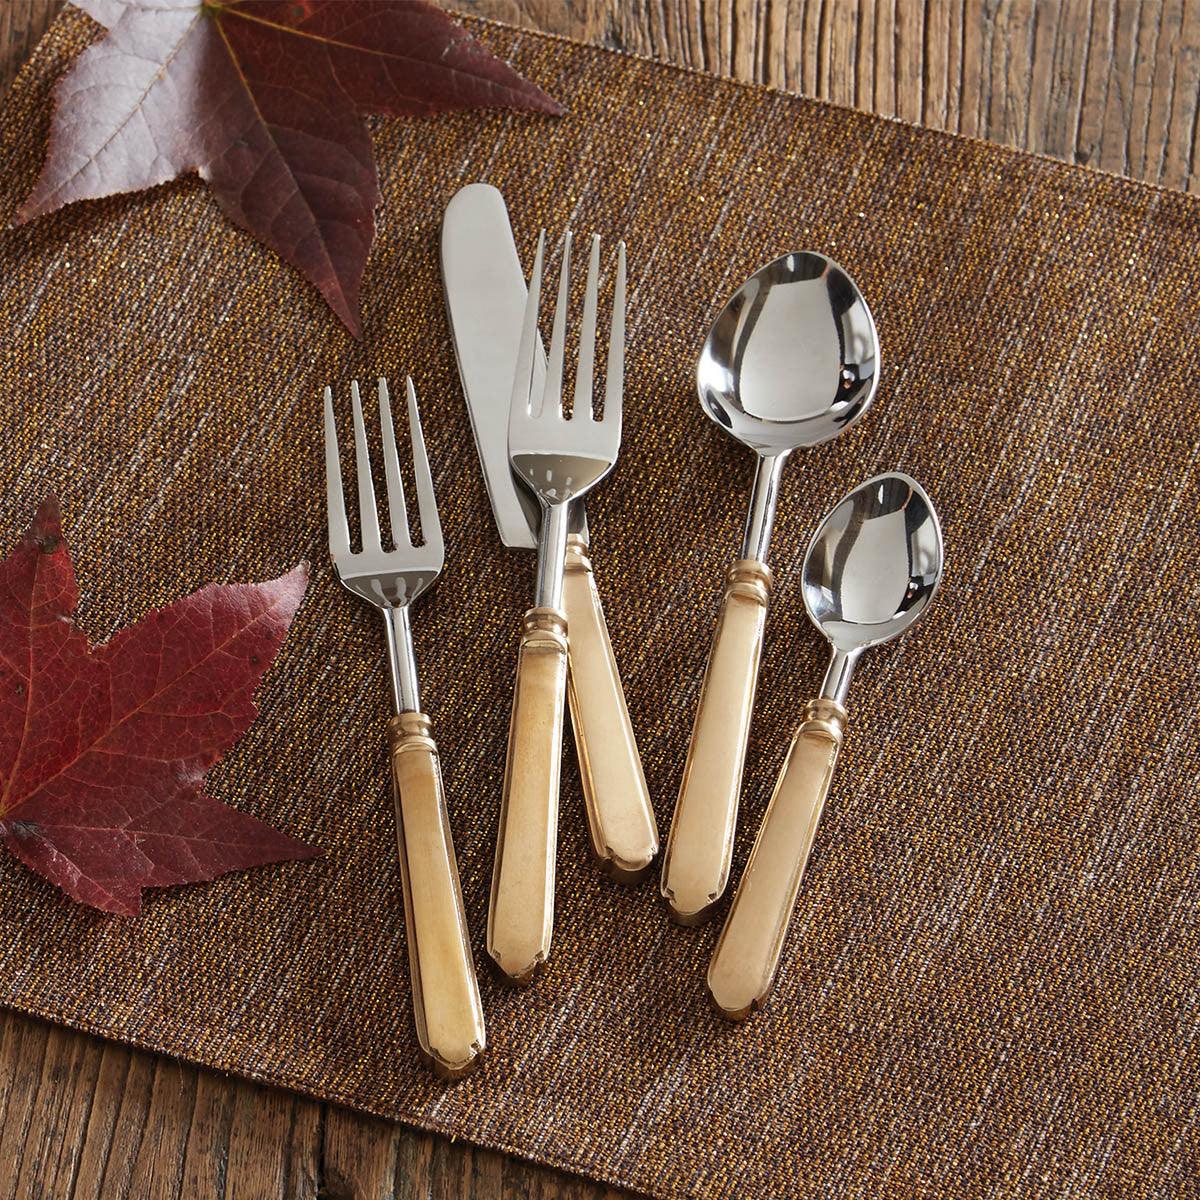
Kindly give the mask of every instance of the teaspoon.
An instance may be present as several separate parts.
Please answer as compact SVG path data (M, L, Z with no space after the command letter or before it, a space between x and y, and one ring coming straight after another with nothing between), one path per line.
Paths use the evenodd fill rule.
M711 913L728 883L739 796L771 583L766 561L779 484L786 459L793 449L818 445L846 430L866 412L874 397L878 375L878 344L874 320L854 281L834 262L821 254L797 251L768 263L740 287L713 323L696 369L699 398L706 414L737 440L756 451L758 462L741 552L728 573L664 860L661 890L674 918L682 924L697 924Z
M786 933L843 740L846 718L844 704L853 670L862 651L900 636L926 609L940 582L943 564L942 535L935 510L923 488L906 474L890 473L866 481L844 498L826 517L813 540L803 565L803 596L808 615L832 647L831 660L819 696L806 704L707 973L710 995L723 1016L740 1021L762 1005L773 983Z

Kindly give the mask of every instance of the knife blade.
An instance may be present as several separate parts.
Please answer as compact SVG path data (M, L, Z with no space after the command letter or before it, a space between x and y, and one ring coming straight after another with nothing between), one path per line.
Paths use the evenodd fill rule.
M458 366L489 497L501 539L506 546L534 549L540 515L536 502L512 473L508 453L508 417L527 290L502 193L488 184L469 184L456 193L446 208L442 231L443 282ZM571 505L571 528L564 583L564 605L568 622L570 705L594 855L608 875L630 884L644 876L658 851L658 832L588 552L588 533L583 502ZM535 345L534 394L542 391L546 366L540 339Z
M508 413L527 290L502 193L488 184L469 184L456 193L448 205L443 220L441 247L444 289L458 366L484 479L501 539L507 547L536 549L539 515L537 503L512 473L508 455ZM534 389L540 394L545 375L545 355L539 339L535 352Z

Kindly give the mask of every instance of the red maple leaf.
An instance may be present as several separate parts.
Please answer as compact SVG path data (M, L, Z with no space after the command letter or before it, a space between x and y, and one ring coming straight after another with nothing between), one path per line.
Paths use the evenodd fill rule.
M203 789L205 773L248 727L256 714L252 694L286 634L306 587L303 565L279 579L259 585L210 586L134 624L94 650L72 620L79 594L55 499L48 499L13 555L0 563L0 837L17 857L78 901L114 913L133 914L140 909L141 889L211 879L224 872L275 862L316 857L320 851L212 798Z
M40 178L16 218L19 224L75 201L148 188L193 171L201 174L227 216L271 247L307 277L356 336L360 336L359 287L374 231L374 210L380 198L371 138L360 114L423 115L446 109L506 107L558 114L562 107L499 60L437 8L423 0L73 0L110 33L83 53L58 83L48 155Z

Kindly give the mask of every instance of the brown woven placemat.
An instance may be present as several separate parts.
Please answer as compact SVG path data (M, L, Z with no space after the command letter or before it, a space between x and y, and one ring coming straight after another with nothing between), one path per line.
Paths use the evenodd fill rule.
M1200 204L1183 195L549 38L483 26L488 43L570 107L564 121L474 114L375 126L385 200L364 290L367 340L355 345L299 277L224 220L196 181L74 209L0 236L0 530L10 546L44 491L60 491L83 588L82 620L96 639L209 579L266 578L307 556L317 567L309 598L262 694L262 717L213 780L215 793L329 849L327 858L153 895L138 920L109 919L74 906L6 857L0 861L0 1002L92 1031L481 1142L661 1196L1178 1197L1197 1187L1198 729L1197 721L1200 296L1194 283ZM448 572L415 621L425 696L441 741L468 914L481 950L518 619L532 592L533 560L499 549L470 436L440 294L438 242L442 208L459 185L482 178L505 191L523 248L541 225L626 237L631 253L626 445L617 473L592 504L596 566L662 829L669 821L725 566L736 551L752 462L698 412L692 363L715 307L750 270L785 249L817 247L844 261L871 299L883 341L883 385L873 413L837 443L798 455L787 476L774 544L775 592L735 862L740 869L799 709L819 681L824 650L801 612L798 567L815 520L845 489L879 469L904 468L925 482L943 517L949 569L938 603L912 637L865 660L854 686L849 738L768 1012L729 1028L706 1008L701 981L717 930L671 928L649 882L633 892L600 879L589 861L574 764L564 774L556 956L543 982L520 993L482 977L491 1048L481 1074L450 1088L430 1078L414 1052L383 732L387 694L376 619L337 587L325 567L318 386L384 371L419 381L449 549ZM54 26L0 112L5 219L32 183L45 145L50 84L94 30L71 9Z

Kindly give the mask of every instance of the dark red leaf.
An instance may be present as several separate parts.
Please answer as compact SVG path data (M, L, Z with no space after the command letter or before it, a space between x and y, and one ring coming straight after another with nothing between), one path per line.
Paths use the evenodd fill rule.
M247 729L256 713L252 694L285 636L306 587L304 566L268 584L209 586L127 628L93 651L72 618L79 597L72 562L62 535L57 502L44 501L27 535L0 567L0 837L14 854L78 901L115 913L137 913L142 889L210 879L229 870L316 856L320 851L214 799L203 791L204 774Z
M26 221L77 200L146 188L194 171L207 180L224 212L310 278L351 331L360 335L359 286L371 242L379 190L370 137L360 114L422 115L448 109L506 107L559 114L562 107L491 54L439 9L423 0L76 0L109 34L84 52L55 89L55 113L46 165L16 220Z

